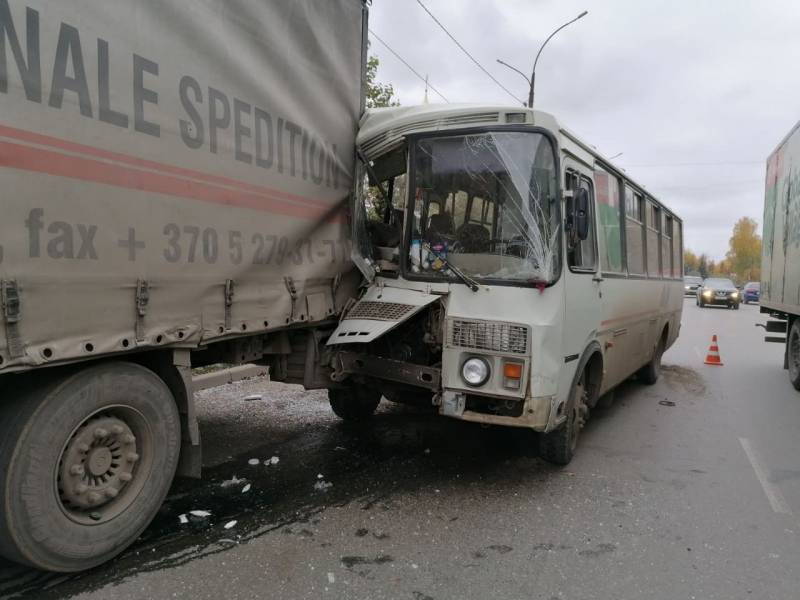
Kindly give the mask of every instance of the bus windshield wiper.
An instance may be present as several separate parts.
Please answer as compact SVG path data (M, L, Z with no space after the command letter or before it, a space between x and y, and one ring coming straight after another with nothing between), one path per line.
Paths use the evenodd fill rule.
M471 278L458 268L451 263L444 257L434 250L428 242L423 242L421 246L432 254L438 259L464 283L474 292L479 291L479 285L475 280Z

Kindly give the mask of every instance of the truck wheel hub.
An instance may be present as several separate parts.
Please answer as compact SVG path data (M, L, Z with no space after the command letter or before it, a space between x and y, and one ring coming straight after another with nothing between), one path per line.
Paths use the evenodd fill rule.
M97 510L113 503L133 478L135 466L139 459L136 438L128 425L122 419L112 416L104 416L89 419L76 430L62 453L59 474L59 494L62 505L69 516L79 518L88 516L92 521L105 520Z

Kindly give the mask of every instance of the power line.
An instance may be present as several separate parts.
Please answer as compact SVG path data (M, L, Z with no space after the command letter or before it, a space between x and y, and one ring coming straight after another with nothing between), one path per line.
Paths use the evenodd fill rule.
M766 164L764 160L760 161L734 161L702 162L663 163L633 164L624 165L627 168L650 168L673 167L684 167L707 166L723 166L762 165Z
M758 184L763 185L763 180L747 180L749 181L727 182L722 182L712 183L700 186L667 186L649 185L650 188L661 191L709 191L718 189L733 188L744 186L750 186Z
M431 12L422 2L421 0L416 0L417 2L433 20L464 53L469 57L471 61L495 83L516 101L525 106L525 103L521 99L517 97L500 82L469 53L465 48L448 30Z
M448 99L431 84L428 81L428 80L419 73L405 60L370 28L368 32L384 46L414 74L432 90L447 103L449 103Z

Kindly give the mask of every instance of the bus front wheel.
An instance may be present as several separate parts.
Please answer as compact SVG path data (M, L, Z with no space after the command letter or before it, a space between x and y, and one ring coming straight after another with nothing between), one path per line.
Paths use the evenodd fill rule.
M382 395L378 389L365 385L352 384L342 388L332 388L328 390L330 406L335 414L344 421L356 422L365 421L372 417L380 402Z
M588 406L587 371L585 368L580 377L576 382L565 407L566 419L562 426L557 430L541 435L540 440L540 456L548 462L559 465L567 465L574 456L580 431L583 427L588 414Z

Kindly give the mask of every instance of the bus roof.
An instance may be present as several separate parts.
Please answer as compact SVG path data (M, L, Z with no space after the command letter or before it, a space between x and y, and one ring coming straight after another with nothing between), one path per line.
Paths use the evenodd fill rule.
M454 130L475 127L489 127L496 125L522 124L539 126L561 136L560 144L574 154L581 151L588 154L606 169L614 172L644 192L680 221L679 217L638 182L596 149L562 126L552 114L540 110L504 105L462 104L427 104L423 105L368 109L362 117L356 143L368 158L374 158L401 146L406 136L425 132Z

